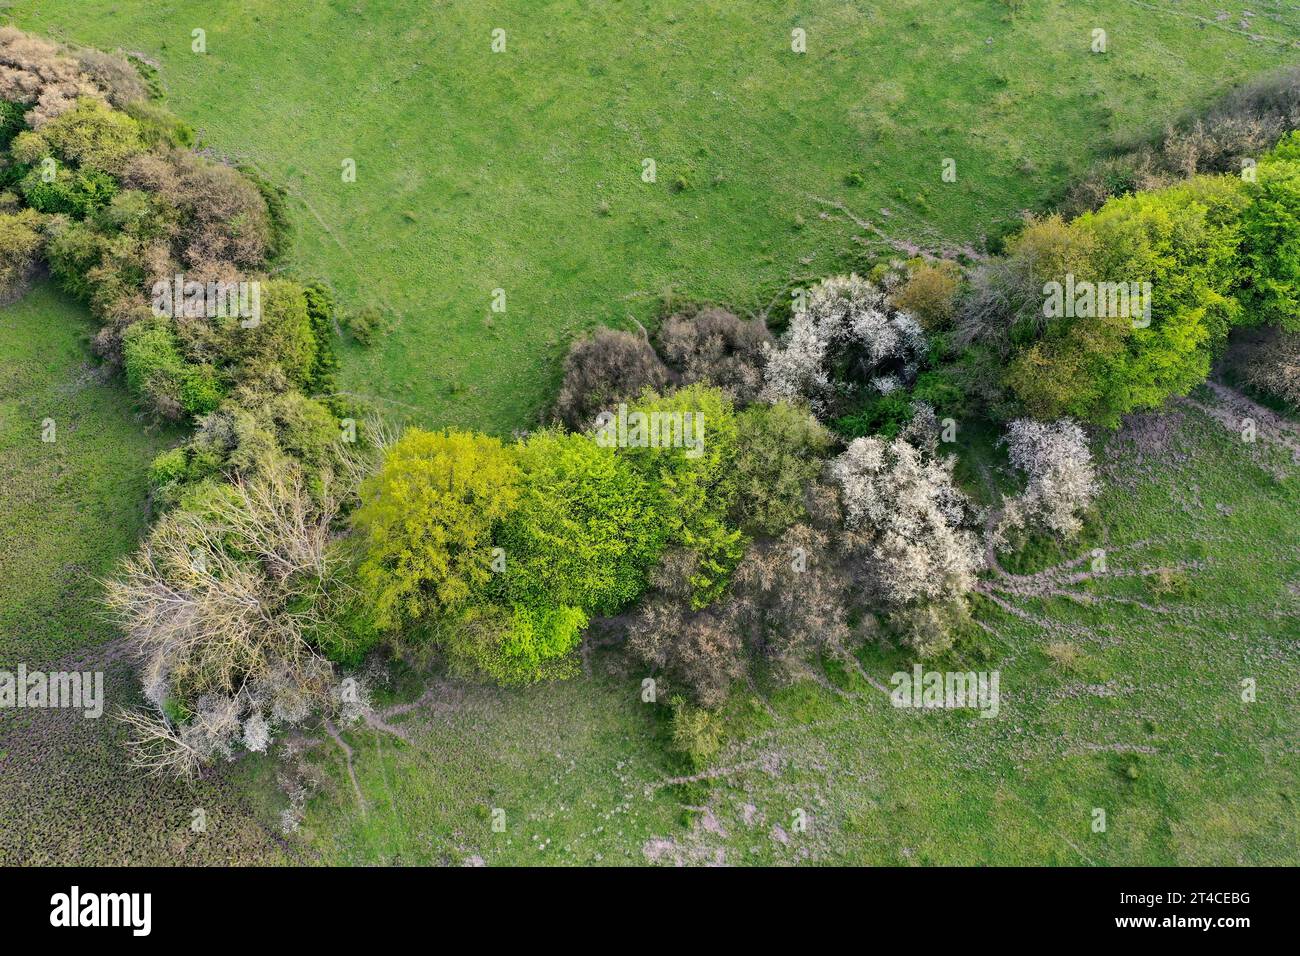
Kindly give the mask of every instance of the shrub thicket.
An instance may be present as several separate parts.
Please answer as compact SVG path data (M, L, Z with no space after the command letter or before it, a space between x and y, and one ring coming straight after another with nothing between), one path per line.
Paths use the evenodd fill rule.
M0 36L0 212L0 298L15 295L43 257L56 281L87 304L102 326L94 341L100 354L123 365L127 384L152 412L164 418L198 421L199 428L182 446L161 454L149 470L154 503L166 511L137 553L109 585L109 603L145 663L146 691L157 713L133 716L140 761L151 769L189 770L239 744L261 750L275 725L294 722L329 699L327 651L354 661L377 633L351 583L351 558L335 539L365 455L343 439L333 393L332 302L323 289L264 276L278 234L265 191L243 173L187 151L193 134L150 99L150 87L123 58L94 51L74 51L4 27ZM229 315L157 301L154 287L179 275L209 295L215 283L260 283L260 313Z
M574 342L565 360L563 380L554 410L555 418L571 430L582 430L592 427L598 415L639 396L644 389L659 391L669 384L671 373L644 337L625 332L601 328L590 336Z
M0 212L0 304L5 304L21 295L26 283L38 266L45 241L43 232L44 218L34 210L27 209L11 213Z
M703 383L719 388L739 406L756 400L762 388L765 348L774 341L762 319L743 320L725 309L712 307L670 315L664 322L658 333L658 351L681 384Z
M96 348L123 367L128 386L158 415L197 424L187 441L153 461L149 481L164 516L109 588L109 602L142 656L154 715L133 718L145 767L188 770L238 747L265 750L277 729L338 698L331 661L355 666L379 641L436 646L455 673L517 684L570 674L588 622L627 611L628 652L674 687L673 743L698 767L717 751L723 728L713 713L756 658L793 677L820 655L846 656L857 619L884 613L888 632L919 657L941 654L971 625L965 598L984 559L971 505L953 481L954 459L938 457L938 418L1012 404L1043 420L1067 415L1104 425L1186 391L1204 378L1233 326L1248 321L1296 331L1300 276L1300 139L1288 139L1259 161L1255 180L1189 174L1225 170L1297 117L1296 84L1281 80L1200 123L1170 131L1159 153L1101 170L1081 198L1135 185L1160 187L1104 200L1074 220L1034 219L964 285L953 262L881 266L882 283L835 275L815 285L778 344L763 324L714 307L669 314L656 338L602 329L572 345L554 413L561 424L508 443L480 434L412 428L392 443L379 436L355 444L334 391L336 311L328 286L265 276L284 236L276 193L246 173L193 154L190 131L150 100L150 85L118 57L73 51L1 29L0 58L0 298L16 293L41 262L101 320ZM1075 423L1017 420L1008 434L1011 462L1029 477L1025 493L1005 503L1001 531L1034 523L1061 536L1076 534L1097 487L1084 433ZM1055 314L1043 309L1046 283L1083 281L1151 284L1150 318ZM195 283L259 282L257 320L158 308L150 290L180 273ZM1256 361L1243 377L1294 402L1296 361L1277 372ZM362 344L383 334L383 320L362 311L348 325ZM814 413L854 439L831 461L836 442Z
M1054 259L1046 270L1029 262L1022 265L1039 279L1047 276L1064 285L1069 275L1086 282L1123 283L1125 290L1150 284L1149 317L1108 310L1095 302L1087 315L1043 317L1033 331L1039 336L1012 358L1005 381L1032 416L1047 419L1066 415L1113 427L1130 411L1159 407L1171 395L1184 394L1208 375L1212 359L1225 345L1229 328L1240 318L1241 307L1234 295L1243 210L1249 201L1239 180L1229 177L1199 177L1175 187L1113 199L1099 210L1060 227L1064 237L1057 247L1072 250L1068 260ZM1022 245L1012 245L1012 262L1025 257ZM1017 311L1014 320L1023 321L1024 311Z

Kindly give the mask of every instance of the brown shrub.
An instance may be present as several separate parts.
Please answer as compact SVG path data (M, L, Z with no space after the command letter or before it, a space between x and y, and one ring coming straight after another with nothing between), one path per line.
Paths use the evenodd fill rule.
M237 170L177 151L171 154L180 174L176 204L188 218L191 230L181 257L191 266L204 262L227 260L242 268L256 268L264 263L272 236L272 224L265 198L255 185Z
M682 384L705 382L724 390L738 405L755 401L763 385L764 346L775 341L761 319L743 320L727 310L714 307L692 313L677 313L666 319L658 335L658 349L668 366L679 374Z
M1227 96L1202 116L1167 128L1158 142L1138 144L1096 166L1080 181L1072 186L1061 211L1069 217L1100 207L1110 196L1156 188L1199 173L1239 173L1244 159L1253 158L1272 147L1286 131L1300 127L1300 67L1291 67L1267 76Z
M1300 411L1300 333L1287 333L1275 327L1246 331L1233 343L1228 358L1229 365L1245 384L1258 391L1277 398L1295 410Z
M651 577L651 589L631 619L627 648L638 660L667 674L673 687L680 684L700 707L716 707L724 701L733 683L746 675L750 652L768 659L790 680L808 672L808 656L819 652L841 657L849 653L852 634L848 624L850 579L827 534L807 525L795 525L775 541L753 545L733 574L730 595L721 603L697 612L690 611L691 581L698 558L688 551L671 550Z
M132 188L158 194L173 205L178 204L181 196L180 171L176 163L167 156L149 152L137 155L128 161L123 173L123 184L125 188Z
M630 333L601 328L590 336L574 342L565 360L563 381L554 410L554 417L573 430L584 430L592 426L598 413L638 396L646 387L659 391L670 383L670 372L644 338Z
M92 48L77 49L73 55L81 72L103 91L111 104L119 109L148 99L150 94L147 86L135 68L120 54L111 54Z
M848 603L850 579L840 563L828 535L806 525L797 525L787 529L778 541L752 546L732 576L732 592L727 613L753 649L778 664L791 678L802 672L808 654L821 651L837 656L847 655L850 641Z
M744 645L734 620L726 608L690 612L690 603L693 590L690 581L694 574L698 558L690 551L674 550L666 554L661 564L651 575L651 587L632 619L627 646L631 654L643 663L664 673L687 689L695 702L702 707L716 707L724 701L733 682L746 674L746 658Z
M0 100L31 106L26 118L31 128L38 129L54 118L75 107L79 98L87 96L102 99L101 92L91 78L82 73L80 65L58 45L10 27L0 28Z

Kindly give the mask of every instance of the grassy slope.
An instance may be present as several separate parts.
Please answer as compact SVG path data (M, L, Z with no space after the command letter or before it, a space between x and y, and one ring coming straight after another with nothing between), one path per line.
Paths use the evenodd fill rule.
M122 766L124 727L111 717L118 707L139 705L138 677L109 641L115 635L102 616L97 581L138 539L146 526L147 465L176 434L148 427L133 413L131 399L122 384L94 365L86 342L94 327L86 311L43 284L0 313L0 529L0 668L13 669L20 661L33 671L57 661L60 669L105 672L106 715L89 721L76 711L0 709L0 865L47 863L193 863L277 861L280 845L248 807L246 793L221 770L194 784L151 781ZM197 806L209 813L209 832L201 838L190 830L191 813ZM41 420L54 419L56 442L41 443Z
M95 327L86 312L43 284L18 303L0 311L0 472L5 476L0 491L0 663L49 661L112 636L99 614L95 578L106 573L116 558L133 545L146 524L147 466L154 455L165 446L168 436L138 420L125 387L93 364L86 341ZM41 422L54 419L56 442L41 443Z
M842 216L823 221L813 196L842 201L901 240L972 242L1085 167L1111 137L1155 131L1169 118L1290 57L1284 44L1259 42L1187 19L1190 12L1214 16L1214 3L1197 0L1164 15L1123 0L1079 4L1033 0L1012 20L1002 2L772 3L767 0L431 3L424 0L325 2L172 0L164 8L137 0L16 0L9 13L20 26L79 41L137 51L159 62L176 111L197 125L216 152L252 162L291 193L299 231L294 258L303 271L332 281L349 305L374 304L392 310L398 327L379 347L347 355L347 386L428 423L472 425L502 432L524 423L553 394L559 358L572 335L592 324L647 316L664 290L761 309L790 282L827 274L858 249ZM1300 13L1287 3L1257 5L1259 33L1300 38ZM1094 26L1108 30L1110 53L1097 57L1087 51ZM808 30L809 53L798 57L788 50L793 26ZM958 160L958 183L939 181L944 156ZM490 30L507 29L507 53L490 53ZM640 182L641 160L659 164L656 185ZM506 316L488 310L495 288L507 291ZM193 28L206 29L207 54L189 50ZM358 182L341 182L340 162L357 160ZM674 194L669 183L683 172L693 186ZM844 186L851 171L863 173L864 187Z

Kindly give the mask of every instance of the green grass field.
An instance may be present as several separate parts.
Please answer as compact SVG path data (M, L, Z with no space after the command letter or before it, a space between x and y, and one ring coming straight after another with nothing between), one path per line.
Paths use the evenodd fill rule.
M120 555L131 548L147 525L147 467L153 456L180 435L153 428L135 414L126 386L92 361L87 342L95 328L89 313L43 284L0 314L0 472L4 477L0 490L0 662L50 661L113 636L98 610L96 579L107 573ZM53 442L42 442L42 422L53 420Z
M556 390L559 360L573 335L592 325L648 318L666 292L760 311L794 283L822 277L863 254L852 223L822 200L841 202L900 243L975 245L1041 203L1116 137L1156 133L1168 119L1205 104L1235 83L1294 60L1300 10L1284 2L1257 4L1256 30L1284 42L1248 40L1231 23L1205 25L1189 17L1216 15L1210 0L1148 5L1116 0L1087 4L1031 0L1013 17L1004 0L774 3L756 0L480 2L248 0L242 3L171 0L164 9L140 0L17 0L8 10L16 25L57 37L137 53L159 64L173 110L194 124L215 153L251 163L289 193L297 231L292 266L332 283L347 306L374 305L390 311L396 330L375 348L346 355L346 387L427 424L456 424L503 432L526 424ZM1093 28L1107 30L1108 54L1090 54ZM808 53L789 51L794 27L807 30ZM191 30L206 30L207 54L191 53ZM941 182L942 159L957 160L958 182ZM492 29L506 30L506 52L491 52ZM490 311L494 289L506 290L506 314ZM657 183L640 181L645 158L657 163ZM357 162L356 183L342 182L343 160Z
M0 12L24 30L137 54L158 64L171 109L197 127L208 150L254 166L287 193L296 238L286 268L331 283L349 309L373 304L391 313L395 329L372 349L344 345L344 387L412 420L505 432L529 424L553 393L568 340L594 324L647 320L669 295L764 311L794 285L902 248L976 249L1055 194L1114 140L1145 136L1262 71L1296 61L1300 8L1285 2L1256 3L1248 30L1206 0L1099 0L1088 5L1030 0L1014 15L1002 0L766 3L757 0L431 3L424 0L168 0L16 0ZM997 720L898 711L858 677L831 669L839 694L808 684L733 703L738 731L704 781L680 784L659 723L614 654L596 654L592 676L516 692L438 684L428 700L408 673L381 700L425 704L389 721L406 735L346 728L363 812L339 747L326 734L306 743L300 766L325 776L291 845L271 835L283 799L272 762L246 761L200 788L199 804L236 808L206 843L189 835L190 793L122 779L116 729L78 725L75 746L35 724L0 731L0 861L282 860L330 862L689 862L1090 863L1300 862L1296 786L1297 486L1248 463L1228 432L1188 405L1166 452L1120 459L1094 535L1111 551L1113 568L1201 559L1184 592L1157 598L1122 576L1088 590L1149 605L1033 598L1015 616L986 603L987 661L1003 671L1004 714ZM6 480L0 491L0 658L55 659L106 640L93 582L146 528L145 466L172 439L136 419L125 390L92 369L86 315L43 287L0 313L0 460ZM1081 650L1074 671L1052 664L1042 648L1063 639ZM898 661L874 651L862 666L884 680ZM41 445L38 422L48 414L60 423L60 443ZM1259 702L1240 704L1238 682L1256 676ZM1088 52L1094 28L1107 30L1109 53ZM808 53L789 52L792 28L807 30ZM1107 809L1107 833L1090 832L1092 808ZM192 29L206 30L207 54L190 52ZM491 808L506 810L506 832L490 831ZM958 182L939 179L945 157L957 160ZM491 30L506 29L506 52L491 53ZM804 835L791 831L797 807L813 822ZM80 765L93 768L64 789L57 780ZM656 160L657 183L641 182L643 159ZM342 182L343 160L357 161L357 182ZM506 290L507 312L489 309L496 288Z

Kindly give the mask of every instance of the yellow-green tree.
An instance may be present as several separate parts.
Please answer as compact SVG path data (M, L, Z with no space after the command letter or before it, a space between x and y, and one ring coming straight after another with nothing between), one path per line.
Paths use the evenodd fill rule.
M513 511L519 499L519 469L512 453L497 438L459 431L430 432L413 427L389 450L378 472L361 485L362 503L353 517L365 547L357 576L372 605L380 627L390 628L433 612L456 611L481 594L491 575L493 529Z

